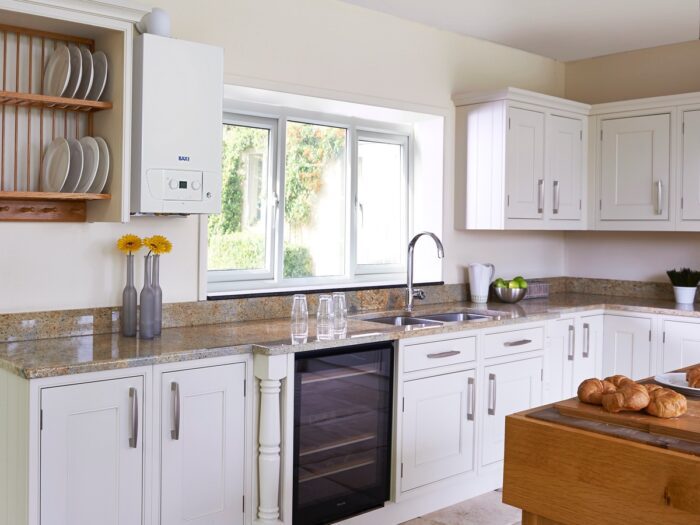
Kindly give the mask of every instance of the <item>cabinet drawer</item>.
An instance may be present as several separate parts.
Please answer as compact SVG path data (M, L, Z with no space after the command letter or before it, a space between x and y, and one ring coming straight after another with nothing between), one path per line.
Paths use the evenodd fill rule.
M476 359L476 341L475 337L469 337L430 342L411 345L407 345L403 351L403 371L408 372L472 361Z
M529 329L516 330L485 335L485 357L489 358L530 351L541 350L544 348L544 327L537 327Z

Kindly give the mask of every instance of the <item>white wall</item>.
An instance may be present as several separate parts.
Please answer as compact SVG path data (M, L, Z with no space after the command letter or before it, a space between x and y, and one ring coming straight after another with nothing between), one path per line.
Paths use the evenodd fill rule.
M447 255L444 274L445 282L463 282L463 265L473 260L495 262L502 274L557 275L563 272L562 234L508 233L468 233L453 231L454 110L450 98L454 92L499 88L510 85L556 95L564 94L564 65L556 61L482 41L437 30L333 0L156 0L155 4L171 12L174 36L219 45L225 48L225 82L360 102L433 112L446 115L444 241ZM141 234L160 233L171 237L176 248L163 262L164 301L171 302L197 299L197 219L140 219L126 225L90 224L0 224L0 236L8 252L0 260L0 312L6 312L119 305L123 276L123 258L112 248L117 237L127 232Z

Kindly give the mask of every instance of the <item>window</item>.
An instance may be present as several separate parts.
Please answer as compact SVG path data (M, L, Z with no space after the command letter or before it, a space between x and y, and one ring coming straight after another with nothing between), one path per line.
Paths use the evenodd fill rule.
M208 292L223 293L240 290L295 288L365 282L396 282L403 279L405 250L408 228L409 130L394 126L387 132L365 129L349 119L338 118L331 121L299 117L261 118L229 114L224 118L222 168L223 175L222 212L208 219Z

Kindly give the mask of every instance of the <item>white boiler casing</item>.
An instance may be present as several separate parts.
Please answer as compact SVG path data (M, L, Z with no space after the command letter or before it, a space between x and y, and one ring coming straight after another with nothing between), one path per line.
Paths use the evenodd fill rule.
M220 212L222 181L221 167L223 80L223 50L217 47L144 33L134 39L132 179L131 192L131 214L207 214Z

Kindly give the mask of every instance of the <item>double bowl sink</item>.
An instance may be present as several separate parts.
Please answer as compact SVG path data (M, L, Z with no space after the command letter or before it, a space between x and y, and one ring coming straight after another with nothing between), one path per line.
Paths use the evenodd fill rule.
M488 312L446 312L448 313L406 315L408 314L363 319L367 321L397 326L406 326L418 328L425 327L433 327L442 325L446 323L473 322L493 320L497 320L501 318L500 314Z

